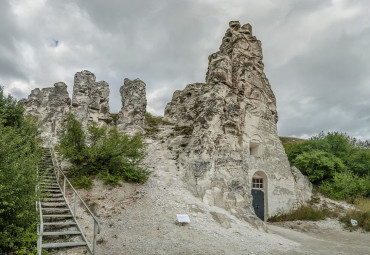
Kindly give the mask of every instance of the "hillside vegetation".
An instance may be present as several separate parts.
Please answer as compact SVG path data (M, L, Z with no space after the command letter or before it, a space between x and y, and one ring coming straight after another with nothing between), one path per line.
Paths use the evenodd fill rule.
M322 193L328 197L337 200L345 200L355 204L358 210L349 211L339 219L349 227L353 228L350 223L350 219L356 219L361 227L368 231L370 231L370 154L370 141L362 141L339 132L331 132L326 134L322 133L307 140L285 137L280 138L283 143L285 149L290 163L300 169L318 189ZM290 218L297 218L296 214L301 218L309 218L313 211L309 208L304 208L272 220L280 220ZM315 211L317 215L323 213Z
M41 152L38 145L37 132L37 127L34 122L23 117L23 106L10 96L4 97L2 88L0 86L0 254L35 254L37 235L36 231L37 217L35 209L35 203L37 199L35 188L37 181L37 166L41 157Z
M370 194L370 141L361 141L342 133L336 132L332 132L326 134L322 133L307 140L298 140L295 142L287 142L289 139L282 139L290 163L298 168L302 173L306 175L313 184L317 186L322 193L333 199L342 200L352 200L359 197L368 197Z

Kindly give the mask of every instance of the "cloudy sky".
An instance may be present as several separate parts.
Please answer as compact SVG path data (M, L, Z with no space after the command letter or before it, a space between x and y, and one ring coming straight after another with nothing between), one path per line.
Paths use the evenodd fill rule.
M307 137L322 131L342 131L363 139L370 139L370 1L366 0L230 0L226 1L212 0L103 0L0 0L0 83L6 91L19 99L27 96L33 88L51 87L57 81L67 82L71 94L74 74L82 70L91 70L98 79L108 81L111 91L110 98L111 112L118 112L121 106L119 88L126 77L130 79L141 78L147 85L148 111L161 116L166 104L171 98L174 91L194 82L204 82L208 61L208 55L217 51L230 20L239 20L242 24L249 23L253 26L253 32L262 43L264 55L265 72L276 96L279 116L279 135Z

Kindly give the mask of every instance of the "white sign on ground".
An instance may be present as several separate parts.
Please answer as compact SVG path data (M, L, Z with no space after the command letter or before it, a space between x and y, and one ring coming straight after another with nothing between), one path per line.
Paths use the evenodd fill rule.
M177 214L177 221L180 223L190 223L190 219L188 215L186 214Z

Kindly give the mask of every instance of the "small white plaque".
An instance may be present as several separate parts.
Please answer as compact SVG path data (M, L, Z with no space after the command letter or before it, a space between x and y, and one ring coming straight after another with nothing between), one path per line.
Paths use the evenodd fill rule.
M357 226L358 224L357 220L351 219L351 222L352 226Z
M177 221L180 223L190 223L190 219L188 215L186 214L177 214Z

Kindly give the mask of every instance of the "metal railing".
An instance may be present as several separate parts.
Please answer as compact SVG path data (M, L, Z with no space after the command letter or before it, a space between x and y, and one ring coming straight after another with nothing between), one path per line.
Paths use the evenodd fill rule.
M100 232L100 225L94 214L91 211L84 201L77 192L64 173L61 169L56 159L55 152L53 146L50 146L50 150L52 158L54 169L57 179L58 184L64 183L61 188L62 192L64 198L67 203L67 205L73 214L77 227L81 233L82 239L86 242L88 251L94 255L96 254L96 242L97 236ZM92 245L87 241L86 237L77 221L76 214L77 202L77 198L88 213L92 218L94 222L94 229ZM66 194L67 184L73 193L73 207L72 209Z

